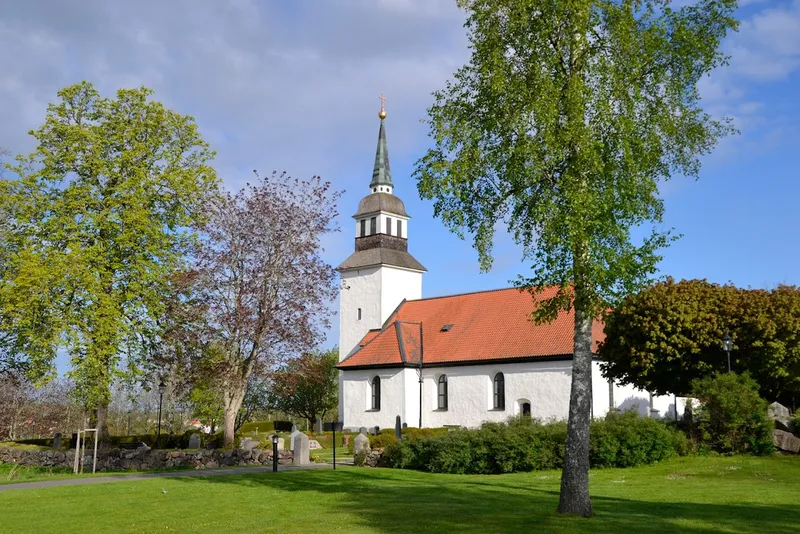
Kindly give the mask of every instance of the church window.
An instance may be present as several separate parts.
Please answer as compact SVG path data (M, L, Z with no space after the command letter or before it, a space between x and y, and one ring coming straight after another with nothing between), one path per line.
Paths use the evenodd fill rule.
M386 222L386 233L387 235L391 235L391 233L392 219L387 217Z
M377 192L377 188L373 188L373 192Z
M380 379L377 375L372 379L371 386L371 404L372 410L379 411L381 402Z
M447 376L443 374L439 377L437 386L438 408L440 410L447 410L448 406L448 391Z
M495 374L493 381L493 408L496 410L505 410L505 393L504 376L502 372Z
M398 220L397 223L397 237L402 237L402 220Z
M523 402L521 408L521 412L523 417L530 417L531 415L531 404L528 402Z
M357 315L359 322L362 318L362 309L360 308L359 307L357 311Z
M377 233L377 222L376 217L372 217L370 220L370 235L373 235Z

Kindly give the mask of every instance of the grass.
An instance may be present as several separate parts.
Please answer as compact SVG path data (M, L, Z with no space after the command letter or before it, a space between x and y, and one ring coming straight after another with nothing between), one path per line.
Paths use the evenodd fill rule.
M159 479L0 493L4 532L74 532L95 531L136 532L169 531L215 532L520 532L732 532L800 532L800 458L778 457L682 458L649 467L592 471L591 480L595 517L590 520L557 516L554 512L558 500L559 472L548 471L496 476L441 475L386 469L347 468L215 477Z

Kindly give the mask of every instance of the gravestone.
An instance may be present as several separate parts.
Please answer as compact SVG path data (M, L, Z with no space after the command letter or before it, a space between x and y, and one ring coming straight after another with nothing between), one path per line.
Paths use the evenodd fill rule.
M299 431L298 430L297 426L293 424L291 430L292 433Z
M323 448L320 443L316 440L311 439L313 440L309 440L309 449L314 450Z
M351 436L349 435L345 435L343 438L343 446L345 447L349 447L350 443Z
M318 433L322 433L323 431L323 424L322 419L319 419L319 417L316 421L316 432Z
M360 427L359 429L359 433L361 434L365 434L366 436L367 432L368 432L366 427Z
M395 436L397 440L402 440L402 426L400 414L396 416L395 431Z
M294 450L295 438L299 435L303 433L299 432L296 427L293 427L293 430L290 436L290 448L293 452Z
M201 438L200 434L196 433L195 433L190 436L188 444L188 448L191 449L197 449L201 448Z
M61 448L61 443L62 435L60 432L56 432L54 436L52 448L57 450Z
M408 428L407 422L406 424L405 421L402 425L402 427L403 429Z
M380 428L379 426L375 426L372 430L373 435L377 435L376 436L380 433Z
M354 440L354 454L359 454L360 452L369 453L370 449L369 439L367 435L361 432Z
M309 446L309 439L304 433L299 433L292 439L293 455L293 465L307 465L310 463Z
M241 439L240 445L240 449L249 451L253 449L260 443L256 440L247 437Z

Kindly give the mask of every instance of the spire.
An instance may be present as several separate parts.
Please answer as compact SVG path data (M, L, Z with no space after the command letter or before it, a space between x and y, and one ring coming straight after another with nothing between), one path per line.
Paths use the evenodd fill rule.
M386 98L381 93L381 109L379 113L380 121L380 126L374 167L372 179L370 185L371 190L376 188L383 187L385 192L391 193L392 184L391 175L384 123L386 113L384 105Z

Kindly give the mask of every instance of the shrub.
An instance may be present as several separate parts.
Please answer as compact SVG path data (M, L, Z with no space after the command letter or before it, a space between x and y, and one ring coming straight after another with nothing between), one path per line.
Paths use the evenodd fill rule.
M467 430L463 429L430 435L421 435L390 444L384 449L384 459L390 467L459 474L493 474L563 468L567 427L566 422L541 423L530 418L515 418L506 423L486 423L478 429ZM686 439L681 432L656 420L643 418L634 412L620 414L612 413L605 419L592 422L590 444L590 462L593 467L627 467L660 461L675 455L688 453L689 448Z
M628 467L661 461L676 455L685 454L689 452L688 441L684 434L654 419L640 417L634 410L621 413L611 412L603 419L592 422L590 432L590 464L595 467Z
M774 423L768 417L767 402L759 396L757 383L746 373L739 375L735 373L718 373L716 375L696 380L692 383L692 395L700 401L694 415L701 445L713 451L725 454L740 453L749 453L759 455L769 454L774 451L772 436Z
M791 431L795 434L800 434L800 409L795 411L795 412L790 421L790 427Z
M253 422L244 423L239 430L239 433L244 434L255 433L256 431L259 433L270 432L274 431L274 421L257 421Z
M393 430L391 433L381 433L375 436L369 436L370 447L373 449L378 448L384 448L388 445L397 442L397 440Z

